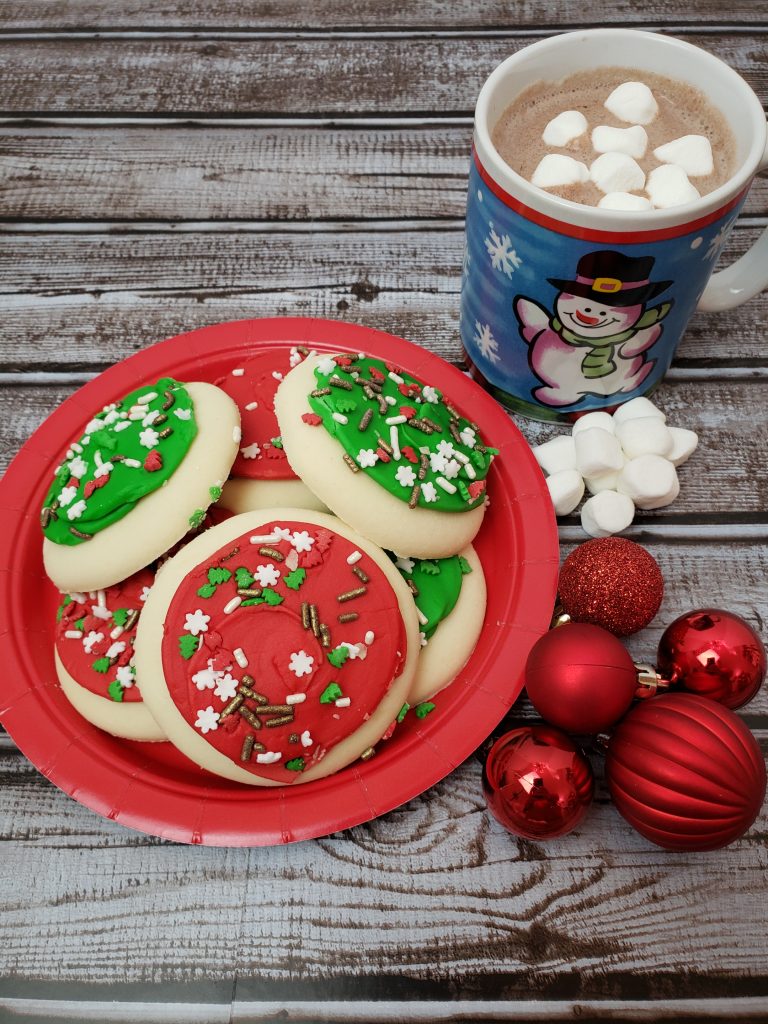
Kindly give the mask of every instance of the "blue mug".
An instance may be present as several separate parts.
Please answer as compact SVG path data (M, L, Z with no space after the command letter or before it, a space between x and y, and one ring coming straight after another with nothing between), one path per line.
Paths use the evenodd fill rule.
M654 389L666 373L693 311L729 309L748 300L768 285L768 229L742 259L715 275L711 273L755 175L768 167L768 132L762 106L753 91L737 73L709 53L677 39L635 30L597 29L559 35L526 47L496 68L482 88L476 108L467 208L460 327L463 346L472 374L504 404L534 419L570 421L587 410L610 409ZM491 142L493 128L508 105L528 86L608 64L668 75L699 88L723 113L735 137L737 170L726 184L695 201L674 208L627 212L579 205L532 186L505 163Z

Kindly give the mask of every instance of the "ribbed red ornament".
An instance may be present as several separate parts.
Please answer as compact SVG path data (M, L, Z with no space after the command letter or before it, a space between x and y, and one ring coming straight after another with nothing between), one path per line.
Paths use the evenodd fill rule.
M760 812L766 789L766 770L758 742L736 714L716 703L691 694L664 694L636 705L618 725L609 741L606 762L606 777L613 802L620 813L644 837L666 849L692 851L716 850L733 842L746 832Z
M629 708L638 686L637 672L629 652L615 636L598 626L582 623L568 623L552 629L538 640L529 654L525 672L525 684L528 695L539 714L548 722L570 733L593 734L615 723Z

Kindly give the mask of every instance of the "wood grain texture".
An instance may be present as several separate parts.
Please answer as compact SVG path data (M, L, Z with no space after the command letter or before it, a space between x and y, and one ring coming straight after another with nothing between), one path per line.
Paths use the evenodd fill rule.
M503 59L537 37L512 35L487 38L287 38L276 44L268 39L219 40L164 38L0 39L0 114L43 115L78 115L142 114L183 116L330 115L421 115L428 112L469 115L485 78ZM763 37L725 31L715 34L689 34L686 39L721 58L742 74L763 99L768 86Z
M298 6L290 0L200 0L191 5L173 0L123 0L119 5L103 0L26 0L22 6L13 0L0 2L0 27L4 31L30 31L176 29L250 30L285 29L301 30L360 29L432 29L436 30L513 29L528 25L562 27L588 24L590 11L578 0L559 0L555 4L536 0L505 0L491 4L478 4L470 0L416 0L395 8L374 0L324 0L323 5ZM679 0L653 0L640 6L630 0L615 0L605 8L595 12L597 24L701 25L703 7ZM755 25L768 20L768 5L762 0L734 0L727 9L727 24ZM713 18L726 17L726 12L712 4L706 5Z
M176 233L170 226L157 231L105 230L42 233L0 232L0 371L100 369L164 337L213 323L259 316L294 315L327 317L370 325L405 337L455 361L461 357L458 323L463 235L461 227L402 230L394 225L314 225L293 231L264 225L203 233L198 230ZM765 365L765 324L768 317L768 294L764 293L731 313L694 315L675 361L682 368L744 370ZM731 261L755 240L761 228L737 227L727 244L723 261Z
M85 126L0 127L0 185L4 220L105 221L196 221L406 219L464 219L472 125L431 125L423 127L323 129L308 127L215 127L207 124L195 127ZM749 194L742 216L768 216L768 180L758 178Z

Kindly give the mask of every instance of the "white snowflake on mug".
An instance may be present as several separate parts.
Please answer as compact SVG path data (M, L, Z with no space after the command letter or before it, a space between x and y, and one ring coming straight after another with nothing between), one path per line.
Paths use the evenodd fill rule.
M724 244L729 233L736 219L735 215L724 223L708 242L706 253L704 255L704 260L714 260L719 254L720 250Z
M476 344L481 355L487 360L492 363L498 362L500 358L498 354L498 343L493 336L489 324L481 325L479 321L475 321L475 332L473 339Z
M512 245L511 237L506 234L500 236L489 222L490 234L483 240L491 260L492 269L499 270L511 279L514 270L520 267L522 263L522 258L518 256Z

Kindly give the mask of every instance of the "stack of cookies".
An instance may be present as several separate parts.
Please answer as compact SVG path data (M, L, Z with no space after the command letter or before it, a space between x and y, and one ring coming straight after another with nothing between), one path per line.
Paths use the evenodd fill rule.
M393 364L358 353L319 355L301 348L264 348L212 384L161 379L96 412L58 466L42 510L45 569L63 596L57 615L55 663L63 690L80 715L116 736L143 741L168 740L195 763L222 777L253 785L276 786L317 780L371 754L413 707L420 718L434 709L431 698L453 680L471 654L482 628L486 597L482 568L471 543L484 519L487 476L496 452L448 395Z

